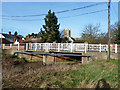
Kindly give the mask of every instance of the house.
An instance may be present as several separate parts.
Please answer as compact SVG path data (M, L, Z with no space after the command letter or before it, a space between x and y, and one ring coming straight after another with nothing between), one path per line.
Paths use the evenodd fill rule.
M42 38L38 38L37 35L38 34L32 34L34 35L30 34L32 35L28 34L25 39L22 43L39 43L41 39Z
M74 43L85 43L85 39L84 41L83 38L74 38Z
M2 43L4 44L8 44L12 43L17 44L22 42L23 40L24 42L24 39L18 36L12 35L10 31L9 34L0 34L0 38L2 38Z

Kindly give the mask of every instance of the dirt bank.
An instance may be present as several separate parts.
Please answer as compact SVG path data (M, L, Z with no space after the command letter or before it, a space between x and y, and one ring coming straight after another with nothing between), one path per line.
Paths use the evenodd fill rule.
M117 88L118 86L118 60L111 60L108 62L104 61L106 60L101 60L94 62L89 63L87 64L81 65L81 63L76 62L78 63L57 62L56 64L52 64L44 66L42 63L43 62L31 63L26 63L20 62L19 64L15 65L14 65L13 61L17 59L16 58L12 58L8 56L9 57L3 57L5 61L3 61L3 71L5 70L12 71L6 74L3 74L3 81L2 79L3 88ZM5 60L8 59L10 60ZM9 66L10 68L7 67ZM100 87L99 85L100 83Z
M69 70L71 69L74 70L78 69L78 66L79 68L81 64L79 63L75 64L77 63L68 63L64 62L66 63L60 62L61 63L52 64L44 66L42 63L43 62L31 63L27 63L26 65L26 62L22 61L22 59L13 58L12 56L3 56L3 63L2 61L3 65L3 88L21 87L45 87L40 84L45 83L42 81L46 81L45 82L47 81L43 80L44 76L56 74L61 73L59 72L65 73ZM36 86L34 83L36 82L39 83L40 86ZM18 67L19 65L20 67L19 69ZM17 66L17 70L16 69Z

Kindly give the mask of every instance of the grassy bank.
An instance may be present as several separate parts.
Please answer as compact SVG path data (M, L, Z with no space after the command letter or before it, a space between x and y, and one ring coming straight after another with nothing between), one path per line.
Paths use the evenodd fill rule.
M40 88L98 88L102 87L113 88L117 88L118 86L118 60L112 60L109 62L104 61L106 60L98 60L100 61L92 62L88 64L81 65L80 63L74 64L60 63L44 66L43 67L41 63L40 66L36 68L29 68L26 70L21 71L23 72L16 73L12 73L9 75L3 76L3 88Z

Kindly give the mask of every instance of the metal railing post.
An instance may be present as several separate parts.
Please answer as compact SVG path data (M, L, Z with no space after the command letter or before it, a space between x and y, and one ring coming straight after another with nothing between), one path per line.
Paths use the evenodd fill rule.
M99 44L99 52L101 52L101 44Z
M115 53L117 53L117 44L115 44Z
M50 42L50 51L52 48L52 44Z
M46 43L46 48L48 52L48 43Z
M28 49L28 43L26 43L26 52Z
M48 50L50 50L50 43L48 43Z
M39 45L40 47L40 51L41 49L41 43Z
M72 53L73 49L73 43L71 43L71 50L70 50Z
M12 48L12 44L10 44L10 48Z
M63 50L63 42L61 45L61 50Z
M86 42L84 45L84 51L86 54Z
M58 47L57 43L55 43L56 45L55 50L57 50L57 45Z
M60 50L60 43L58 43L58 53Z
M18 42L18 51L20 48L20 46Z
M31 48L32 50L33 45L31 42Z
M37 51L37 43L35 43L35 51Z

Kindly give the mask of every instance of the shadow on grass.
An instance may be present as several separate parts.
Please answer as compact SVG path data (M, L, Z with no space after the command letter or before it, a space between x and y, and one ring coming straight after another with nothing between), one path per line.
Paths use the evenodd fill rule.
M96 86L96 90L100 89L101 88L107 88L107 90L111 89L110 88L110 85L107 83L105 79L100 79L97 84Z

